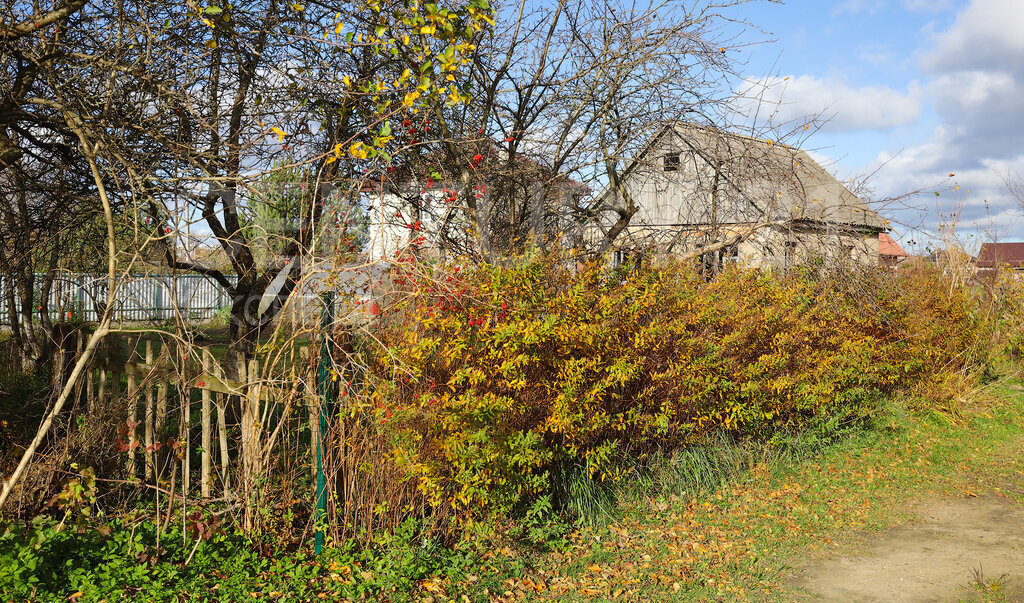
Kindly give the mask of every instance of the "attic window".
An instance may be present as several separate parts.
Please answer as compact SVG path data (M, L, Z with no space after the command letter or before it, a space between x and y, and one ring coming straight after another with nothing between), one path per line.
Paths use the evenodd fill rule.
M796 258L797 246L797 242L793 240L787 240L784 245L785 261L786 259L787 264L791 264L795 262Z
M663 168L665 172L674 172L679 170L680 166L680 156L678 153L664 154L663 161Z

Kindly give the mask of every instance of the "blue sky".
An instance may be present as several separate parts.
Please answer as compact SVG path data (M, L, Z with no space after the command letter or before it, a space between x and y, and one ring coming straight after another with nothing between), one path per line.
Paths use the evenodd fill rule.
M900 198L881 204L881 212L897 222L896 233L906 241L934 244L942 223L948 223L952 213L959 213L958 233L966 246L975 247L983 240L1024 240L1024 216L1003 185L1003 177L1024 174L1024 0L790 0L784 3L754 2L734 12L765 31L776 41L751 48L744 71L749 81L769 85L766 96L777 111L779 121L798 120L807 115L822 114L831 119L802 146L815 151L841 179L868 177L869 199ZM902 198L906 193L924 189L926 193Z

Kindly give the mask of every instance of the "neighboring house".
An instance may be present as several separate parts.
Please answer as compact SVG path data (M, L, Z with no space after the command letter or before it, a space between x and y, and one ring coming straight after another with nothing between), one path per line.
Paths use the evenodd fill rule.
M1014 271L1024 271L1024 242L1014 242L1010 243L983 243L975 262L977 277L991 277L997 275L1000 269L1008 269Z
M469 244L469 236L472 226L448 187L442 184L427 183L414 180L392 190L379 187L365 187L361 195L361 203L365 209L368 227L368 238L363 254L367 262L390 261L408 253L414 248L427 255L437 255L439 249L446 247L460 248Z
M881 265L894 267L905 261L910 255L885 231L879 233L879 262Z
M401 168L381 183L367 182L361 193L361 203L366 212L368 227L367 259L372 261L390 259L415 249L420 257L456 256L490 251L490 246L500 249L523 248L530 243L549 244L555 239L561 239L572 224L571 217L579 199L589 192L586 187L530 158L520 155L509 161L505 151L493 144L476 143L475 149L480 151L472 156L472 179L467 183L461 183L461 174L455 169L444 166L444 155L424 158L418 165ZM470 199L476 204L474 210L468 209Z
M879 263L879 235L886 231L886 222L802 150L769 141L690 124L665 125L622 172L621 183L639 210L613 244L617 258L632 253L686 254L709 248L715 250L702 255L705 266L716 268L729 262L750 266L784 266L803 263L814 258L844 258L868 264ZM587 234L592 242L599 242L618 216L607 207L627 207L627 196L609 187L595 200L602 216Z

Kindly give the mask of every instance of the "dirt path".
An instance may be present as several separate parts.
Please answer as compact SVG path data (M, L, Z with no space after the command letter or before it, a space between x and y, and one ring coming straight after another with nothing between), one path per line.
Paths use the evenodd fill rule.
M799 564L790 584L811 599L835 601L1024 601L1024 507L998 496L935 500L917 507L915 520L866 538L857 552L822 560L810 561L805 565Z

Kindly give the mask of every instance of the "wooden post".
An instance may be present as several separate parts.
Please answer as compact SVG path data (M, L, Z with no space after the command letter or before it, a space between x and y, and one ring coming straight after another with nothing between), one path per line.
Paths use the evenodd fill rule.
M156 411L155 426L156 442L160 443L159 449L163 450L167 437L167 432L166 434L168 385L167 383L158 383L156 390ZM166 452L161 454L158 450L155 456L158 467L163 467L167 456Z
M121 387L122 372L116 367L113 367L111 375L112 377L110 390L114 399L119 398L122 392ZM121 358L120 349L121 349L120 338L118 335L109 335L108 339L110 343L110 347L113 351L112 358Z
M242 478L241 483L245 504L243 519L243 527L247 530L252 527L252 510L254 482L257 470L257 445L256 426L257 418L252 397L254 389L249 383L250 379L249 370L252 365L243 357L239 357L238 362L239 379L241 383L242 393L240 397L241 411Z
M319 406L313 385L315 381L315 373L310 364L310 350L308 346L301 346L300 351L300 372L304 377L306 384L306 392L305 397L309 421L310 435L310 466L313 483L316 483L317 471L317 462L316 453L319 449L319 417L318 410Z
M137 432L138 412L136 378L134 371L130 371L127 375L127 395L129 402L128 444L129 448L128 473L131 479L135 479L137 470L136 465Z
M145 459L145 475L147 480L155 480L155 461L153 448L155 439L155 429L154 425L155 411L153 391L152 384L147 384L145 388L145 410L144 415L145 425L144 429ZM145 361L147 366L152 366L153 362L153 352L152 341L147 339L145 343Z
M224 497L230 499L230 485L228 440L226 422L226 409L229 399L227 395L215 395L214 400L218 410L218 428L220 453L221 475ZM224 372L222 367L219 364L216 368L216 373L219 378L223 379Z
M95 410L96 405L95 392L95 370L92 368L88 368L86 376L86 388L85 386L88 413L92 414Z
M81 328L76 330L76 344L75 357L76 361L80 357L84 350L84 341L85 337ZM83 387L83 383L80 378L75 384L74 389L73 400L80 403Z
M99 368L98 374L97 400L100 406L101 412L107 400L107 370L104 368Z
M162 382L157 384L156 426L155 427L157 436L161 442L166 439L167 420L168 412L168 393L169 383Z
M187 494L190 490L190 469L191 465L190 436L191 406L191 399L192 383L184 383L184 391L180 392L180 396L183 406L180 420L179 437L184 448L182 464L182 485L184 498L187 498Z
M211 428L211 394L205 383L200 383L202 400L202 433L201 438L202 442L201 465L201 496L205 499L210 498L210 476ZM204 375L210 375L212 370L212 359L209 350L202 350L202 371Z

